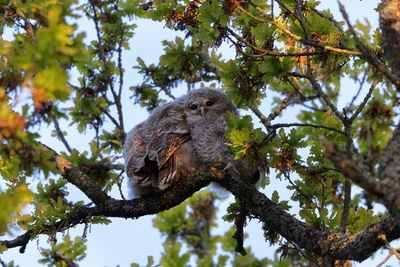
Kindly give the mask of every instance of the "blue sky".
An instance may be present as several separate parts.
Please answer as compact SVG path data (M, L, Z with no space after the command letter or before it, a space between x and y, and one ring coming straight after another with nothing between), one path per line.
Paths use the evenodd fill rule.
M157 230L152 227L152 216L145 216L136 220L132 219L113 219L111 225L94 225L90 227L87 237L87 257L79 265L84 266L128 266L132 263L147 264L147 256L153 256L157 263L162 251L162 238ZM163 51L161 40L174 40L177 33L165 28L163 24L150 21L136 20L138 27L131 41L131 50L124 53L123 64L126 71L125 78L124 116L125 126L127 131L136 124L146 119L148 113L139 107L133 105L133 101L129 99L128 87L140 83L143 79L132 68L136 63L136 57L140 56L147 64L156 63ZM7 262L12 260L21 266L40 266L37 261L40 257L40 247L48 247L47 240L44 236L29 243L25 254L19 254L17 249L12 249L0 255L1 259ZM352 0L343 1L353 23L357 19L364 21L364 18L368 18L374 28L378 26L378 17L374 9L379 1L367 1ZM246 229L250 237L245 242L246 248L250 244L257 257L272 257L274 249L269 247L265 242L258 222L252 221ZM84 137L75 130L68 129L68 138L71 142L72 146L81 150L88 147L88 141L92 135L88 132ZM41 141L58 151L65 151L63 145L50 134L53 128L42 127L40 131L42 136ZM265 189L266 196L270 196L275 189L281 193L281 199L287 199L291 196L286 192L286 182L271 178L271 185ZM335 0L323 1L322 8L329 8L337 18L342 18ZM377 265L387 254L387 250L383 254L379 251L374 260L352 266L364 266ZM87 39L94 38L93 27L91 23L79 22L80 30L89 32ZM295 121L296 108L292 112L288 110L278 121ZM225 59L234 56L234 50L225 45L219 51ZM225 222L219 219L219 226L214 234L222 234L231 226ZM85 198L75 187L69 186L71 199ZM69 231L70 236L81 236L84 228L79 226ZM226 207L232 199L220 203L219 218L223 215ZM268 100L261 109L269 114ZM61 121L62 130L66 130L68 125L67 121ZM399 262L392 259L391 264L396 266ZM74 103L65 103L66 107ZM342 95L343 99L346 99L346 95ZM117 198L117 193L113 192Z

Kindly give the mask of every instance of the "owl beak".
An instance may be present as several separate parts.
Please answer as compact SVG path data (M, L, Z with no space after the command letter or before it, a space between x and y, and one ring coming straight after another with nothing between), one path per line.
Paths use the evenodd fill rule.
M200 110L201 116L204 116L204 107L202 106L200 106Z

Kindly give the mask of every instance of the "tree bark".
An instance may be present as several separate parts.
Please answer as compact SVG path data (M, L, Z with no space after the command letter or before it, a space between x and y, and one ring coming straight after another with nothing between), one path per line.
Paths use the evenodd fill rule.
M381 185L385 200L384 202L389 211L396 220L397 223L400 227L400 163L400 123L395 130L392 137L388 143L385 149L381 160L378 174L381 181Z
M400 0L384 0L382 4L380 12L380 27L382 31L382 47L384 50L384 57L388 62L392 69L393 74L400 78ZM397 89L400 91L400 84L396 84Z

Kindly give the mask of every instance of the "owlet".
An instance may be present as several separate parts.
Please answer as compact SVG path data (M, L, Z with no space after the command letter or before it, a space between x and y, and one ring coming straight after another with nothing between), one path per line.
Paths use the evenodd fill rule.
M234 154L226 144L227 140L224 137L226 127L224 116L228 111L238 113L235 107L222 91L210 88L201 88L190 92L186 95L155 109L148 119L134 127L127 135L124 148L125 167L132 193L137 197L156 193L167 188L174 183L180 180L185 179L198 168L205 167L209 164L218 162L236 169L243 178L252 183L256 183L260 177L260 173L256 167L250 165L243 160L234 160Z

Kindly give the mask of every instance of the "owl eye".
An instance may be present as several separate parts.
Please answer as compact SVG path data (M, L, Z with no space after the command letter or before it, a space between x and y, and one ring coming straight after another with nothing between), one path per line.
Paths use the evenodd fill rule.
M207 101L206 104L208 106L212 106L213 104L213 102L211 101Z
M197 109L197 105L195 104L194 104L189 107L193 110L196 110Z

